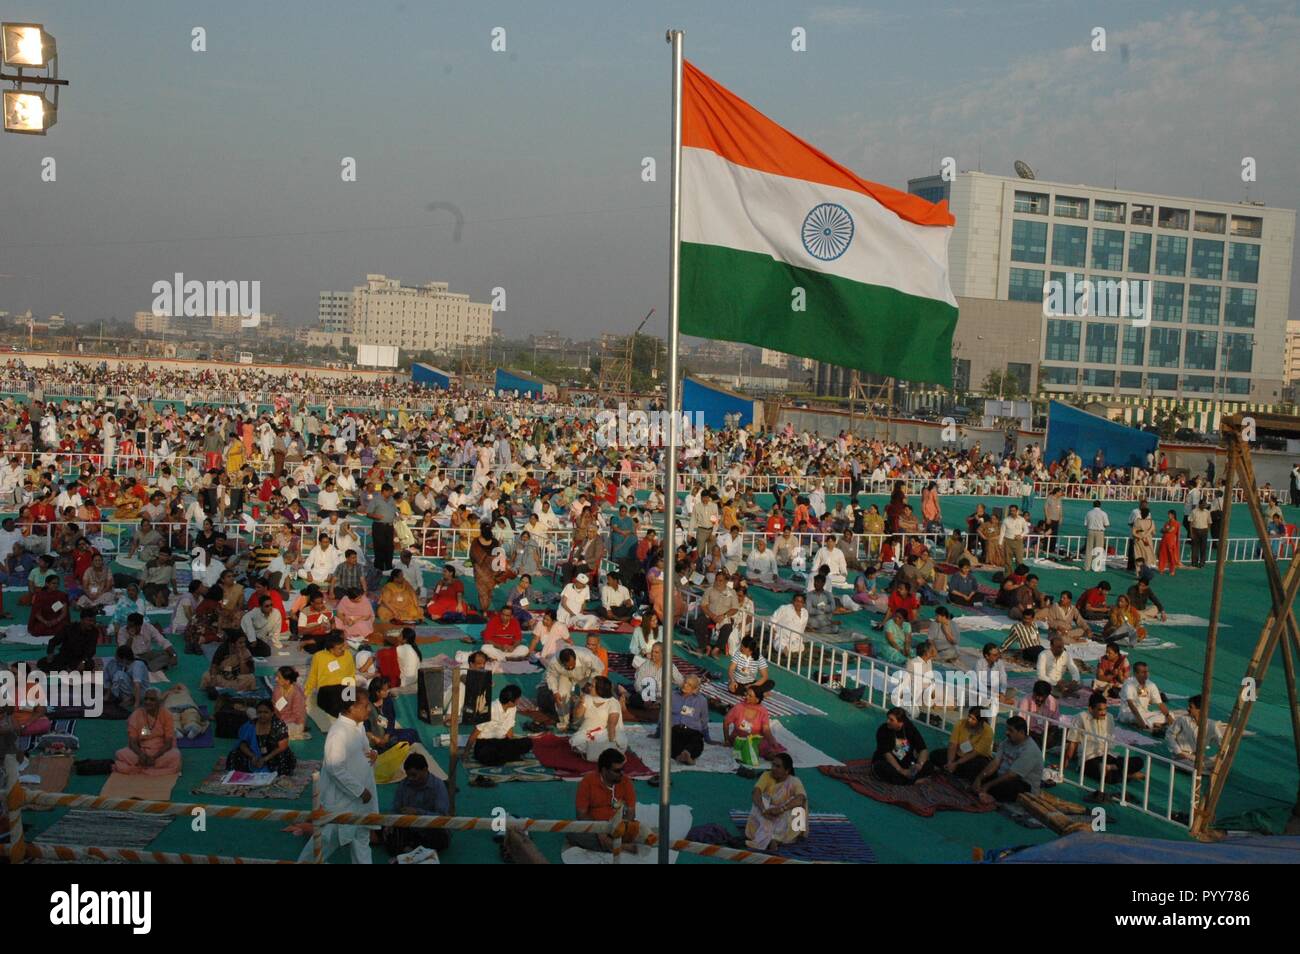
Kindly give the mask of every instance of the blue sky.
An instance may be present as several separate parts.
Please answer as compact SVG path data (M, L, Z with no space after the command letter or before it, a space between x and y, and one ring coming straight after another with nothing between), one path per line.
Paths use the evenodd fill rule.
M1300 15L1295 4L1260 0L1240 7L1154 2L816 3L748 2L640 3L344 2L38 2L5 0L4 18L43 22L58 39L62 72L73 84L61 96L59 123L47 137L0 136L0 311L64 312L74 322L126 316L150 306L152 283L181 270L188 278L262 281L262 307L296 321L314 320L319 290L349 288L377 270L413 283L439 279L484 301L497 285L508 293L496 326L511 337L552 328L577 336L633 325L653 305L660 334L666 327L668 80L667 26L684 28L688 58L784 125L865 176L900 188L951 154L961 167L1010 174L1013 158L1026 158L1043 178L1226 200L1245 199L1240 157L1255 156L1260 173L1249 197L1292 209L1298 207L1296 98L1300 91ZM466 217L459 242L450 215L428 205L452 202ZM1108 54L1088 49L1094 26L1107 28ZM657 183L640 179L645 155L659 161ZM341 182L340 160L357 159L357 182ZM44 156L57 160L57 182L40 181ZM206 29L207 52L191 52L191 29ZM789 48L794 27L807 30L807 53ZM506 29L506 53L490 50L494 27Z

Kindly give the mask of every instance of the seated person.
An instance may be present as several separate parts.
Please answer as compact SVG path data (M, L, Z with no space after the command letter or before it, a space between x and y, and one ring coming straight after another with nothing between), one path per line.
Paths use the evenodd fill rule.
M641 665L649 655L650 648L662 638L661 628L658 618L652 609L648 609L642 616L640 621L633 631L629 650L633 657L633 668Z
M771 691L775 684L768 676L768 663L758 650L756 641L751 635L742 639L729 664L727 676L729 691L735 695L743 697L748 688L755 687L765 693Z
M854 591L846 597L848 603L842 602L847 608L851 602L853 608L863 608L877 612L883 613L887 610L888 602L887 596L879 591L879 569L873 565L867 568L865 572L858 575L854 583Z
M304 593L310 592L307 604L297 613L297 636L309 651L321 645L321 641L331 633L337 631L333 612L326 605L324 592L318 589L309 588Z
M240 728L236 746L227 756L226 769L254 773L273 772L282 776L292 775L297 765L296 756L289 747L290 738L287 726L275 713L272 702L263 700L256 705L256 718L248 721Z
M975 791L984 799L991 799L1004 803L1015 801L1021 793L1037 793L1041 786L1043 762L1037 743L1029 736L1025 719L1020 716L1012 716L1007 721L1005 738L999 747L996 757L979 772L974 781Z
M496 766L522 759L532 748L531 738L516 738L515 729L518 703L523 694L520 687L512 684L504 686L491 704L489 719L475 726L466 744L466 748L481 765Z
M182 768L182 757L176 746L174 721L171 713L162 706L162 694L157 688L149 688L143 695L141 706L133 711L126 723L127 746L116 751L113 771L125 774L166 775L179 775Z
M1038 656L1044 651L1036 624L1036 611L1027 607L1023 613L1020 621L1014 623L1009 634L1000 647L1003 653L1012 652L1023 661L1032 664L1036 663Z
M775 754L787 751L775 738L770 714L762 703L765 691L752 685L746 688L741 700L728 711L724 719L723 728L724 743L734 747L738 739L758 738L758 754L760 758L769 759Z
M556 617L558 621L573 630L591 630L598 629L601 621L597 616L586 612L586 605L590 600L589 577L586 572L579 572L561 591Z
M1140 578L1127 592L1128 603L1139 613L1141 620L1150 620L1157 619L1164 622L1167 617L1162 603L1151 588L1148 580Z
M481 649L494 664L507 660L520 660L527 659L529 655L529 647L523 643L522 630L509 605L502 606L498 612L490 616L482 632L483 645Z
M1007 666L1002 659L1002 651L997 643L989 642L982 646L980 658L976 661L977 689L987 697L980 700L995 711L999 703L1010 705L1014 703L1014 691L1009 689Z
M578 722L570 739L570 746L580 757L594 762L604 750L612 747L621 752L627 749L627 740L624 731L624 720L631 717L627 711L624 699L626 692L621 688L616 696L612 682L606 676L598 675L585 687L574 708L573 715Z
M207 690L211 698L216 698L218 690L222 689L239 692L251 692L256 688L255 661L244 632L237 630L229 634L215 652L210 665L200 681L200 688Z
M1107 604L1111 587L1108 581L1102 580L1094 586L1085 591L1079 601L1081 615L1087 620L1105 620L1109 618L1111 609Z
M342 710L344 703L344 685L355 684L357 675L355 658L340 633L332 632L322 640L323 647L313 655L304 691L307 701L307 713L322 732L327 731Z
M1202 696L1198 693L1189 699L1187 712L1176 717L1165 736L1166 744L1173 756L1182 761L1195 762L1202 701ZM1224 724L1211 719L1206 722L1207 734L1206 749L1221 745ZM1212 765L1213 757L1207 757L1207 765Z
M350 586L344 590L335 607L335 626L340 627L345 639L353 641L354 645L361 642L368 642L375 629L375 610L368 597L357 586Z
M1074 604L1071 591L1063 590L1060 594L1058 600L1047 605L1036 617L1046 623L1049 634L1060 634L1067 642L1076 642L1089 638L1092 632L1086 620Z
M395 628L418 625L424 618L424 612L421 607L418 596L410 581L401 568L394 568L389 575L389 579L380 590L377 617L378 621L373 628L386 636Z
M47 655L37 663L37 668L45 672L56 671L67 672L93 669L97 648L104 631L95 620L98 611L93 607L85 607L80 610L80 620L66 626L47 643L46 649Z
M281 666L277 671L272 697L272 705L277 715L285 724L291 740L298 740L309 738L305 731L306 711L306 698L302 688L298 684L299 672L291 666Z
M965 558L957 562L958 570L957 575L949 577L948 588L948 599L952 604L970 607L983 601L984 595L978 589L978 581L971 571L971 561Z
M762 584L770 584L779 577L776 556L773 550L769 549L765 537L759 536L755 543L755 548L750 553L746 562L746 576L750 581Z
M70 600L66 593L60 588L61 580L57 573L52 573L45 577L44 585L32 595L30 612L27 629L32 637L51 637L57 635L67 624L70 618L69 604Z
M136 660L129 645L120 645L113 657L105 661L103 672L103 684L106 696L105 705L122 711L114 717L123 718L141 706L144 694L149 686L149 669L143 662Z
M636 796L633 783L623 775L627 757L618 749L611 747L601 752L596 761L596 768L582 779L577 787L576 802L576 818L581 821L609 822L615 818L617 804L622 806L624 820L634 820L636 815ZM605 833L588 832L566 834L566 844L596 852L612 852L613 839ZM638 846L624 842L624 849L635 852Z
M885 643L876 645L876 656L884 661L897 666L904 666L912 655L912 626L904 609L891 610L884 624Z
M455 566L448 562L443 568L443 575L435 585L432 596L426 608L427 615L434 620L439 620L448 615L470 616L471 612L464 599L464 583L458 578Z
M80 580L81 595L76 602L79 607L110 607L116 602L117 596L114 587L113 575L102 554L97 552L93 556L90 564L81 575Z
M809 616L808 629L813 632L832 634L839 633L841 624L834 616L847 612L842 606L837 603L832 594L827 588L828 574L824 572L818 572L813 578L813 586L806 596L806 603Z
M1041 744L1045 730L1048 735L1047 748L1053 748L1060 742L1061 730L1055 725L1049 725L1045 720L1060 720L1059 701L1052 695L1050 683L1040 680L1036 680L1030 692L1021 699L1017 706L1018 715L1026 719L1029 735Z
M1109 715L1105 694L1095 692L1090 696L1088 709L1076 716L1066 735L1065 763L1070 764L1078 757L1082 759L1085 777L1100 781L1103 777L1107 784L1118 782L1124 770L1124 760L1121 755L1104 753L1116 751L1113 744L1107 747L1106 742L1113 742L1114 719ZM1144 777L1142 759L1130 758L1128 762L1128 777L1130 781L1141 781Z
M537 704L542 713L557 718L556 728L562 732L567 730L575 693L599 674L603 668L600 660L584 648L565 646L554 655L545 659L545 677L537 692Z
M604 648L601 637L599 633L588 633L585 642L585 646L588 651L599 659L603 668L599 675L609 675L609 654L608 650Z
M693 626L699 650L713 657L719 657L723 654L736 615L739 611L739 600L725 573L718 573L711 584L703 592Z
M635 614L636 606L627 587L622 583L621 576L618 570L612 570L607 574L606 581L601 590L601 601L603 614L606 619L629 620Z
M782 751L771 758L771 768L760 776L752 792L752 806L745 830L746 846L752 850L767 851L773 845L787 844L807 838L808 799L801 781L796 777L792 757Z
M994 733L980 706L971 706L968 711L965 719L958 723L952 731L947 748L934 753L933 760L937 768L971 783L993 760L993 749Z
M1122 685L1119 695L1121 721L1158 735L1164 734L1172 717L1159 689L1149 677L1149 666L1145 661L1139 661L1132 666L1132 675Z
M684 678L680 686L674 688L671 699L671 720L670 755L678 762L688 765L694 764L703 752L703 746L711 741L709 730L709 711L707 699L700 693L701 681L699 676L693 673Z
M657 710L664 695L662 687L663 663L662 644L656 643L650 648L650 655L635 669L633 678L634 688L627 698L627 704L632 708L644 710L649 709ZM674 663L672 673L672 683L674 688L681 686L685 677Z
M781 606L772 614L771 621L773 633L772 648L778 658L787 660L802 653L804 647L803 636L809 624L809 615L804 594L796 592L791 597L790 602Z
M132 613L127 618L125 625L117 632L117 645L129 644L136 659L145 663L151 671L161 671L176 665L179 657L170 643L152 623L147 622L140 613Z
M1112 640L1107 642L1104 654L1098 661L1095 677L1092 687L1093 691L1100 691L1112 698L1119 698L1120 688L1129 678L1130 670L1128 658L1120 651L1118 642Z
M529 655L535 652L544 660L549 659L566 646L574 646L568 628L556 619L554 610L547 608L537 615L532 631L532 638L528 646Z
M1050 602L1050 598L1038 589L1039 577L1031 573L1026 575L1024 584L1015 591L1016 604L1008 610L1008 616L1013 619L1022 619L1026 609L1033 608L1041 620L1041 614Z
M1081 679L1079 668L1066 649L1063 638L1059 635L1052 635L1048 649L1038 654L1036 665L1038 679L1046 682L1063 696L1068 695L1079 687Z
M401 727L397 720L392 692L392 684L385 675L377 675L369 680L366 689L372 704L370 714L365 725L365 732L370 745L376 752L382 753L400 743L415 744L419 742L418 732L414 729Z
M888 784L907 785L913 784L931 774L936 768L929 758L929 753L923 738L902 707L894 707L889 710L885 722L878 728L872 767L876 778Z
M1117 599L1116 605L1111 609L1102 631L1103 640L1108 641L1125 639L1130 647L1135 646L1147 636L1146 628L1141 625L1141 613L1129 603L1128 595L1122 594Z
M405 777L398 782L391 809L392 813L406 815L445 816L450 814L449 794L445 783L430 772L428 761L423 754L417 752L408 755L403 763ZM443 829L426 829L395 827L383 828L382 839L386 850L393 857L421 847L439 851L447 851L451 842L451 833Z
M936 647L940 661L947 664L956 664L961 660L958 651L960 643L958 632L950 610L946 606L940 605L935 608L935 616L928 626L927 638Z

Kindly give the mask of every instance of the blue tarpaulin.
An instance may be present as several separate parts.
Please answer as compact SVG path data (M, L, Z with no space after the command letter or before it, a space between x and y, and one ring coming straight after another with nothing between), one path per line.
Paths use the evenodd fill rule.
M1078 832L994 859L1002 863L1192 864L1300 864L1300 836L1258 836L1232 837L1216 843L1183 842L1086 832Z
M449 373L427 364L415 363L412 368L412 383L417 385L445 390L450 388L452 377Z
M689 378L683 381L682 408L693 423L697 412L702 412L704 422L709 428L718 429L726 426L728 416L739 415L738 426L747 426L755 421L755 401L722 388Z
M1159 436L1123 424L1110 421L1060 402L1050 402L1044 454L1049 462L1059 460L1064 452L1072 450L1082 459L1085 467L1091 467L1098 451L1102 450L1105 466L1147 466L1147 453L1156 451Z
M517 392L523 395L532 395L538 397L554 395L555 387L543 381L522 372L510 371L498 368L495 372L494 387L495 391Z

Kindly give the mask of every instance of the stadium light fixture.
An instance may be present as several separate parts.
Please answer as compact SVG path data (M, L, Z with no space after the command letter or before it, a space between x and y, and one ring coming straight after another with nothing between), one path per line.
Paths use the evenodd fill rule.
M3 131L23 134L42 135L55 124L57 111L55 104L46 100L41 93L28 90L19 89L3 91Z
M5 66L23 68L45 68L56 55L56 44L54 38L44 30L43 25L28 23L5 23L0 26L3 49L3 62Z

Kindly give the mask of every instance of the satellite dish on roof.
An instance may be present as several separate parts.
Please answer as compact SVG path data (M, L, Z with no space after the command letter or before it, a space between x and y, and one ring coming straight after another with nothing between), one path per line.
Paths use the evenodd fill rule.
M1021 160L1015 160L1014 165L1015 172L1020 178L1030 180L1036 179L1036 176L1032 168L1025 162Z

